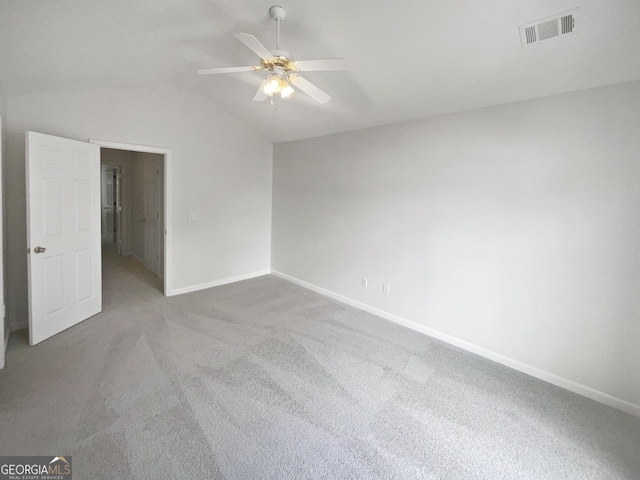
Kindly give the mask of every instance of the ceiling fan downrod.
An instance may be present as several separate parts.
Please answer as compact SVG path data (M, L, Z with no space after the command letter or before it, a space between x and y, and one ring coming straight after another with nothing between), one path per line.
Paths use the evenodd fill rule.
M272 19L276 21L277 25L276 32L276 49L279 50L280 48L279 44L280 36L280 23L286 16L286 11L282 6L278 5L274 5L269 9L269 13Z

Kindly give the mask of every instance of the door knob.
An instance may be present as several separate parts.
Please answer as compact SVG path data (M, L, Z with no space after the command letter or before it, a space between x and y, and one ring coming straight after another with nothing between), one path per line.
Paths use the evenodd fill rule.
M38 254L39 253L45 253L47 248L38 246L34 248L34 253Z

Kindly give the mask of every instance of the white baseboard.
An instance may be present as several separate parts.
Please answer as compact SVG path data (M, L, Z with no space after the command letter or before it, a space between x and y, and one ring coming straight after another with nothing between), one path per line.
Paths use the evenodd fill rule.
M242 275L209 282L197 285L179 288L170 290L165 296L173 296L205 289L219 286L253 278L270 274L271 270L264 270Z
M557 386L638 417L640 417L640 405L623 400L603 392L534 367L460 339L368 305L277 271L271 270L272 274L303 287L375 315L455 346Z

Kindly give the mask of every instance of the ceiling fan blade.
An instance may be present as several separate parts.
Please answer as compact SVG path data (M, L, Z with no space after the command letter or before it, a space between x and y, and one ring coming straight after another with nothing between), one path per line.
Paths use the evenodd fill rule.
M249 34L243 33L237 33L235 36L245 44L249 48L261 58L266 59L274 58L269 50L254 36Z
M298 61L294 61L299 71L317 71L340 70L345 70L347 67L346 62L344 58L333 58L329 59L309 60Z
M229 67L206 69L201 69L196 72L201 75L216 74L231 73L242 72L255 71L262 70L262 67L245 66L247 67Z
M253 99L255 101L263 101L267 99L269 96L265 93L263 89L269 78L269 76L267 76L261 83L258 90L255 95Z
M315 100L320 103L327 103L332 97L326 93L310 82L302 77L296 74L289 75L289 82L293 85L301 90Z

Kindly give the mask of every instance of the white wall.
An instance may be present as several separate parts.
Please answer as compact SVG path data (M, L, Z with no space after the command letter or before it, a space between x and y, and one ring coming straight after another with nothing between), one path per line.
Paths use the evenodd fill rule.
M142 87L133 86L70 92L46 93L9 97L7 101L6 133L7 145L7 178L8 280L8 304L13 329L27 322L27 290L24 156L24 133L29 130L85 141L90 138L172 149L172 268L173 276L172 291L196 288L218 281L269 270L271 200L272 144L201 96L165 84ZM199 211L199 221L188 221L188 211Z
M632 83L388 126L276 145L274 151L272 269L411 322L418 329L442 333L455 342L606 402L640 413L640 135L640 83ZM390 295L382 294L382 282L390 283ZM369 288L361 287L361 277L368 277Z

